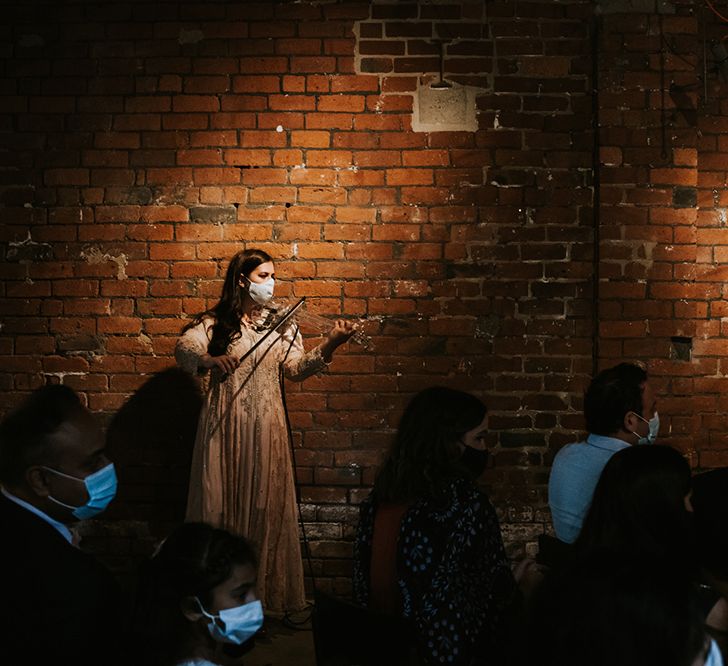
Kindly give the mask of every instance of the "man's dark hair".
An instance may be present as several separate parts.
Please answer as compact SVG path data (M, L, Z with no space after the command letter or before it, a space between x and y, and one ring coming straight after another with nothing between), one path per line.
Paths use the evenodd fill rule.
M20 481L28 467L42 462L47 463L51 436L62 424L86 413L76 393L68 387L61 385L47 385L32 393L25 401L0 424L0 483L11 484Z
M626 413L634 412L642 417L643 408L642 401L643 385L647 378L647 373L643 368L631 363L621 363L615 367L602 371L592 381L585 394L584 405L584 412L588 432L600 435L610 435L622 429Z

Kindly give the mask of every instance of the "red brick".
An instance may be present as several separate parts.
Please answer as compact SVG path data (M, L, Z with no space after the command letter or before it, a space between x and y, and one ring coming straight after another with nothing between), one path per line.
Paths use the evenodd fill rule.
M386 181L388 185L431 185L433 182L433 171L430 169L388 169L386 173Z
M142 206L140 218L142 222L184 222L189 220L189 213L187 207L176 205L153 205L149 206Z
M222 183L239 183L241 170L236 168L225 168L219 169L212 168L208 169L193 169L193 178L196 185L216 185Z
M222 151L214 149L193 149L189 150L181 150L177 151L177 164L182 166L187 165L217 165L222 164Z
M650 172L650 182L654 184L695 186L697 184L697 170L688 168L680 169L660 168L662 169L652 169Z
M274 152L273 159L274 166L285 167L301 167L304 161L302 150L296 149L287 149L285 150L278 150Z
M388 167L401 165L401 153L398 151L384 150L379 150L375 151L358 151L354 153L354 164L361 167Z
M242 168L246 168L252 166L271 166L271 154L269 150L261 149L231 149L224 151L224 159L225 163L237 166Z
M346 187L378 187L384 185L384 172L380 170L361 170L355 167L350 170L339 172L339 185Z
M358 114L354 120L354 126L357 131L391 131L395 132L403 129L407 129L399 116L378 114Z
M243 170L242 175L242 182L246 185L287 184L287 172L285 169L265 168L257 168L259 169Z
M357 113L364 110L365 102L365 98L360 95L328 95L326 96L321 96L318 103L318 110L324 112L334 112Z
M148 184L168 184L172 185L177 184L192 184L192 168L167 168L161 169L155 168L151 168L146 170L146 179Z
M296 201L296 188L290 187L259 187L251 191L250 198L251 203L283 203L287 202L292 203Z
M269 148L284 147L287 145L287 138L285 132L246 130L242 132L240 144L244 148L257 147Z
M336 72L336 59L332 57L316 57L294 56L290 58L290 71L293 73L304 73L308 72L315 73L330 73L332 74Z
M332 186L336 184L337 176L336 171L325 169L310 169L302 168L291 171L290 178L291 185L313 185Z
M258 127L261 129L274 129L285 136L285 132L278 130L279 126L286 131L304 128L304 114L300 112L288 111L279 111L268 113L258 113Z
M354 119L351 113L325 113L318 112L306 114L305 125L306 129L339 129L348 130L352 128Z
M45 184L50 186L57 185L89 185L89 170L76 168L59 168L57 169L50 169L46 170L44 176Z
M218 97L209 95L177 95L173 97L173 111L185 113L194 112L214 112L220 110L220 102Z
M256 115L253 113L235 113L237 112L226 113L220 112L211 116L210 121L210 127L214 129L228 129L232 130L256 128Z
M241 73L248 75L258 73L266 75L277 73L286 73L288 70L288 59L285 57L277 56L275 57L243 57L240 61L240 67Z
M200 131L190 133L190 145L194 147L225 146L233 146L237 145L237 132L233 130L225 131L208 131L204 132Z
M329 187L298 187L298 200L303 203L315 203L339 205L347 202L347 192L343 188Z
M269 95L269 109L276 111L289 111L293 110L302 111L310 111L316 109L316 99L312 96L283 94L285 95Z
M313 167L345 167L351 165L352 161L352 155L351 151L331 150L322 151L316 150L308 150L306 156L307 165Z

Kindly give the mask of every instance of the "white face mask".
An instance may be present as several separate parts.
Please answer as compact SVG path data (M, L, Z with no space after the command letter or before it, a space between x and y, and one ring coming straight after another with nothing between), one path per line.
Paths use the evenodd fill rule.
M264 305L273 298L275 279L271 277L263 283L258 283L252 282L249 278L245 277L245 279L248 283L248 293L254 302L260 305Z
M213 639L220 642L240 645L253 637L263 624L264 617L262 603L258 600L236 607L219 611L217 616L209 614L202 605L199 599L195 598L204 616L211 619L207 626ZM222 621L224 628L218 624L217 619Z
M656 411L654 415L649 421L644 419L641 415L634 413L642 420L648 423L649 431L647 436L641 437L637 432L632 432L639 438L637 443L638 445L651 444L655 442L658 435L660 423L659 416Z

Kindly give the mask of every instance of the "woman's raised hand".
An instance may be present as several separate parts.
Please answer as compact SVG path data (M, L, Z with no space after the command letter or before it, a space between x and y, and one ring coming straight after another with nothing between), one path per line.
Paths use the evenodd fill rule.
M358 328L356 323L340 319L335 321L334 325L329 332L321 350L323 358L326 363L330 362L333 353L335 349L348 340L354 335Z
M238 366L238 360L236 357L228 355L212 356L206 353L200 358L200 364L205 368L217 368L224 374L232 374Z
M358 329L358 325L350 321L339 319L335 321L334 325L328 334L328 340L334 348L339 346L351 338L355 334Z

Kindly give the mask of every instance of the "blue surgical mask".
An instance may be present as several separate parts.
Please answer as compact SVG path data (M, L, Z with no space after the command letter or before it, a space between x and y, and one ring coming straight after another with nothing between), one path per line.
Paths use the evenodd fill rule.
M240 645L253 637L263 624L264 617L262 603L258 600L236 607L219 611L218 615L209 614L204 608L199 599L195 598L204 616L210 619L207 625L209 631L213 639L220 642ZM224 628L217 623L218 618L224 624Z
M709 639L711 644L709 653L704 662L704 666L723 666L723 661L721 653L716 643L713 639Z
M48 467L43 468L60 476L84 483L89 497L88 501L82 506L76 507L63 503L49 495L48 499L59 505L71 510L73 516L80 520L89 519L101 513L105 510L116 495L118 482L113 462L103 468L84 478L78 478Z
M649 431L647 436L643 437L639 436L637 432L632 432L639 438L637 444L639 445L652 444L655 442L658 435L660 424L659 416L656 411L654 415L649 421L635 412L636 416L647 423L648 423Z

